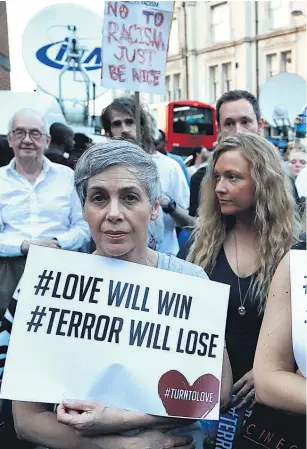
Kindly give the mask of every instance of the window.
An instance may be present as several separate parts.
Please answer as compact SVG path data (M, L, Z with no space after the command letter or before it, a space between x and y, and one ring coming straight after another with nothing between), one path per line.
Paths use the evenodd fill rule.
M278 73L277 60L277 54L275 53L276 54L271 54L266 56L267 64L267 78L268 78L272 77Z
M212 109L208 108L190 106L186 105L176 104L173 110L173 132L177 134L209 135L214 135L213 120Z
M287 0L271 0L273 1L269 1L268 8L268 12L270 27L272 29L283 27L288 25L289 24L290 16L291 16L290 11L290 2Z
M232 66L231 68L231 63L224 63L223 65L222 63L222 68L223 86L223 93L228 91L231 90L231 81L232 75L231 77L231 72Z
M284 51L286 52L281 52L281 71L284 72L291 72L292 70L292 55L291 51Z
M214 65L216 66L212 66L209 68L210 84L210 89L211 103L215 103L217 101L218 95L218 65Z
M173 84L173 96L174 100L179 100L181 97L180 78L181 78L180 74L176 74L174 75Z
M213 43L230 40L230 25L229 6L227 2L225 3L219 4L211 7L211 42Z
M165 83L165 101L171 101L171 97L170 82L170 76L166 76Z

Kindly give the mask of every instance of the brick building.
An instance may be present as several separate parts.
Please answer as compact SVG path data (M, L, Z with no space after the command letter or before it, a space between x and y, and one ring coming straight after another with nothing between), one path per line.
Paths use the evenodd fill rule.
M8 30L7 22L6 3L5 1L0 1L0 90L10 90L10 68L9 53Z

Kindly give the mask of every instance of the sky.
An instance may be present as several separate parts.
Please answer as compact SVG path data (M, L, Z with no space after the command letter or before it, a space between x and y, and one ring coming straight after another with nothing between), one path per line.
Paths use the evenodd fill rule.
M22 36L25 28L30 19L40 10L53 4L62 3L72 3L72 2L60 0L7 0L7 9L9 36L11 75L11 90L16 91L33 91L37 86L29 74L23 61L22 54ZM86 7L103 16L104 1L86 1ZM74 0L73 3L78 5L85 6L84 0Z

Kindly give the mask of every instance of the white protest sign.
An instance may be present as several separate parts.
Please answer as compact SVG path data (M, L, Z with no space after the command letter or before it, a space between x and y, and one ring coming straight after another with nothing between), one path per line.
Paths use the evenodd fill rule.
M195 418L218 419L220 387L229 286L160 269L97 256L33 246L30 250L22 282L5 367L0 397L16 400L58 403L64 398L97 400L109 405L156 415Z
M165 72L170 28L172 20L173 7L174 1L105 1L103 33L102 58L102 86L114 89L121 89L161 94L165 93Z
M307 320L307 253L303 250L292 250L290 253L290 266L291 288L292 325L292 331L293 349L297 365L303 373L305 377L307 376L306 357L306 342Z

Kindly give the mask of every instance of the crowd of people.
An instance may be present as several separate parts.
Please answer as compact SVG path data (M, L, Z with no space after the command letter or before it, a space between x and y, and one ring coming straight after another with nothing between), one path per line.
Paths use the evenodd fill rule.
M306 436L306 340L302 342L302 333L294 332L292 311L295 303L291 295L290 261L292 252L306 248L306 206L307 186L306 147L303 139L295 139L283 155L260 134L264 123L257 100L250 92L236 90L225 93L217 102L216 112L219 137L213 150L203 148L195 151L187 167L181 158L165 150L166 136L146 110L141 108L141 141L137 143L136 102L134 97L118 97L102 113L102 126L108 139L102 144L93 144L87 136L74 134L68 126L55 123L49 128L43 117L31 109L16 111L9 124L7 141L13 157L0 170L0 270L1 274L0 295L0 374L2 378L20 290L20 282L30 245L85 252L199 277L230 285L220 397L221 419L215 423L158 417L114 408L95 402L66 400L53 406L34 402L2 401L0 439L7 439L6 449L49 448L180 449L258 449L260 445L268 449L304 449ZM306 327L303 309L300 316Z

